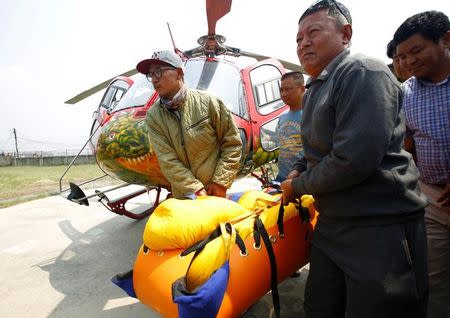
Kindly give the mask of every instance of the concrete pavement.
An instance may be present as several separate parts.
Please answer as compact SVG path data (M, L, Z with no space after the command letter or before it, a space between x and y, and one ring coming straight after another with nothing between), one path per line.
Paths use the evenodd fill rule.
M137 252L142 242L142 234L146 221L136 221L110 212L93 200L90 207L80 206L61 197L56 196L26 203L0 210L0 317L62 317L66 318L77 317L160 317L157 313L128 296L110 282L110 278L116 274L131 269ZM301 306L306 275L304 271L300 277L288 279L280 285L281 300L284 312L283 317L303 317ZM273 317L270 294L266 296L248 311L243 317ZM235 191L258 187L253 178L240 180L234 188ZM134 199L131 204L137 209L149 200L145 195Z

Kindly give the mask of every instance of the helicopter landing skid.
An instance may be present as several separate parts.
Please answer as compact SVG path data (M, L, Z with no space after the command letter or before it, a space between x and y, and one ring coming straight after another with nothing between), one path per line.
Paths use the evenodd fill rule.
M159 186L150 190L146 189L141 189L126 195L117 199L111 200L101 191L95 190L95 192L99 198L99 202L106 208L110 211L119 215L123 215L136 220L140 220L150 215L159 204L160 202L161 187ZM126 209L125 204L131 199L142 194L151 190L156 188L156 198L153 206L139 213L135 213Z

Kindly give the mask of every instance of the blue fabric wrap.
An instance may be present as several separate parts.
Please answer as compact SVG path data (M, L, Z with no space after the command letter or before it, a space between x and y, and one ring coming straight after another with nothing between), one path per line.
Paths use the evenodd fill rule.
M217 270L209 279L209 280L199 287L192 293L190 293L185 290L180 290L180 284L175 287L176 283L181 281L181 279L174 283L173 294L173 301L178 304L178 312L180 318L215 318L220 308L228 284L229 272L229 262L227 261L224 265ZM174 290L176 287L177 291ZM184 277L182 279L184 282Z
M235 202L238 202L239 200L245 192L235 192L237 193L233 193L228 196L227 195L227 199L231 200Z
M127 275L122 276L118 275L114 276L111 280L113 283L122 289L126 292L128 296L135 298L137 298L136 294L135 294L133 282L133 277L132 272Z

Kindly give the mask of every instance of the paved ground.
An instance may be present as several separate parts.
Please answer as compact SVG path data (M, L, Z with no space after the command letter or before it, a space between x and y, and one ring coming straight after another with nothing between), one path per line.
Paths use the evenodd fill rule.
M135 300L127 296L110 282L110 278L116 274L131 269L138 249L141 243L141 237L146 221L136 221L108 212L99 203L91 202L91 207L79 206L60 197L51 197L0 210L0 317L14 318L19 317L75 317L160 317L159 315ZM301 277L287 279L280 287L283 317L304 317L301 307L303 291L307 272L304 268ZM267 295L247 312L244 317L273 317L270 295ZM248 188L257 185L251 180L242 180L235 189ZM137 209L146 198L139 197L133 203Z

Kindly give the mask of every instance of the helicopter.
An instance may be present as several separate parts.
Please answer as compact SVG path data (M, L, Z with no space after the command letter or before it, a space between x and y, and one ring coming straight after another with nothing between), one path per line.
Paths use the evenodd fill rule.
M78 154L69 165L59 180L60 195L70 191L67 199L83 205L89 205L88 199L95 197L111 212L135 219L142 219L149 215L160 202L162 189L170 189L170 185L161 171L156 154L149 139L145 118L147 111L158 99L158 95L145 75L138 73L136 69L132 69L85 91L68 100L65 104L74 104L106 88L94 116L89 138ZM238 128L242 142L241 168L238 177L253 175L263 184L268 184L268 170L264 165L277 159L279 151L276 130L279 116L289 108L281 99L279 90L281 77L287 70L303 72L302 68L296 64L243 50L225 45L225 37L215 33L216 22L230 11L232 0L206 0L206 9L208 25L208 34L197 39L199 46L189 50L182 51L176 47L169 25L169 32L175 52L183 59L185 68L184 80L188 87L199 90L203 90L221 98L231 113ZM97 163L104 175L80 184L70 183L70 188L62 189L63 178L87 145L94 152ZM124 184L102 191L96 189L95 194L86 196L80 186L107 176L122 180ZM128 200L152 190L156 190L156 199L151 207L139 213L135 213L125 206ZM136 184L143 187L111 201L106 193L132 184ZM253 173L256 168L260 169L261 173Z

